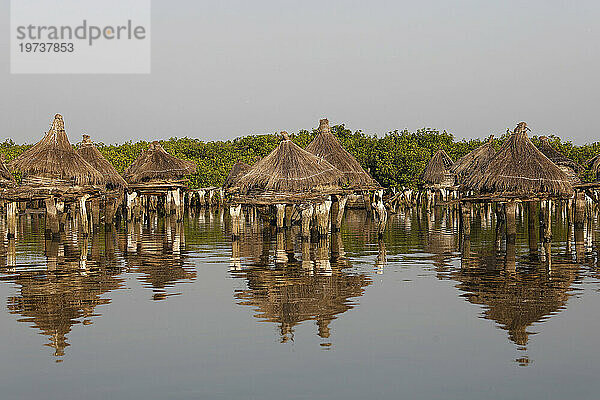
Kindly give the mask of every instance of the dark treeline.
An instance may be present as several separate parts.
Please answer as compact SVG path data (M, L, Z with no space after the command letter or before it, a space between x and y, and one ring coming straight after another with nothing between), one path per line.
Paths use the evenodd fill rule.
M397 131L389 133L382 137L366 134L360 131L352 132L343 125L333 126L332 130L344 146L379 183L388 188L417 187L421 182L419 177L430 158L437 149L442 148L455 160L471 151L486 141L487 137L471 140L456 141L451 134L426 128L415 132ZM232 140L204 142L196 139L182 138L173 138L160 142L168 152L179 158L194 161L198 167L197 173L188 177L193 187L221 186L231 168L238 160L251 164L263 157L275 148L281 139L279 135L267 134L264 135L250 135ZM146 140L135 143L129 142L119 145L105 145L98 142L97 147L119 172L123 172L149 144ZM600 152L600 142L579 146L549 134L552 145L568 157L581 164ZM0 143L0 152L9 162L32 145L18 145L10 140ZM292 140L304 149L316 135L316 131L302 131L291 135ZM495 144L498 149L507 136L506 132L495 139ZM584 177L585 182L591 180L591 175L588 171ZM535 136L531 139L537 145L539 140Z

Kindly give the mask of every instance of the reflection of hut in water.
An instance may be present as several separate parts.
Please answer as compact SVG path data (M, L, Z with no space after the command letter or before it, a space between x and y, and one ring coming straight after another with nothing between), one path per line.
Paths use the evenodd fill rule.
M454 163L450 169L450 172L456 175L457 184L460 184L475 171L480 170L484 170L496 153L493 140L495 136L491 135L487 142L472 151L466 155L460 158Z
M542 153L562 170L568 177L572 184L582 183L577 174L581 171L582 167L567 157L559 151L550 143L550 139L545 136L540 137L540 143L538 148Z
M99 315L95 310L98 305L110 304L111 300L101 295L121 287L122 280L116 276L121 272L119 268L107 268L104 258L96 259L87 255L87 248L84 244L80 250L65 242L48 241L46 250L47 262L47 270L33 269L29 270L22 268L1 279L14 283L20 287L18 295L8 297L8 309L10 313L20 315L19 322L30 323L32 327L40 330L42 334L49 337L50 341L47 345L55 349L54 355L58 357L65 355L65 348L69 345L66 336L76 324L88 325L92 323L91 319ZM82 271L82 259L86 260L87 269Z
M356 158L343 148L337 137L332 134L328 119L320 119L319 133L311 143L307 146L306 150L315 155L326 160L343 174L342 185L347 188L360 191L364 191L380 189L381 187L363 168L356 159Z
M138 223L134 230L138 233L128 233L128 235L139 235L135 240L134 246L125 253L125 263L134 272L140 274L138 279L147 287L151 287L154 293L153 300L160 300L179 293L167 293L167 289L174 287L177 283L194 281L196 277L196 273L193 268L187 266L185 261L186 257L183 224L179 223L171 225L168 219L165 220L166 225L161 232L150 232L146 227L142 228Z
M488 256L472 257L469 266L450 272L450 278L459 282L457 286L460 290L465 292L464 297L473 304L479 304L485 307L483 318L493 320L503 329L508 331L509 339L519 346L527 346L530 333L527 329L534 323L543 321L565 308L569 295L569 289L576 277L578 266L570 260L553 260L551 272L539 264L513 270L510 264L514 264L514 247L503 257Z
M233 273L235 277L245 279L247 283L247 290L237 290L234 296L240 304L256 308L257 312L256 317L262 320L278 324L283 343L293 337L294 327L305 321L314 320L318 327L318 336L325 339L329 338L331 334L329 324L341 314L353 308L357 304L350 299L363 295L365 288L372 282L365 274L353 274L346 272L340 259L343 255L343 250L336 233L331 240L336 243L330 259L328 240L323 240L310 246L307 241L302 242L302 260L298 261L289 256L287 262L272 265L260 263L264 261L269 262L269 258L264 256L265 250L268 255L269 247L266 243L261 257L251 257L257 262Z

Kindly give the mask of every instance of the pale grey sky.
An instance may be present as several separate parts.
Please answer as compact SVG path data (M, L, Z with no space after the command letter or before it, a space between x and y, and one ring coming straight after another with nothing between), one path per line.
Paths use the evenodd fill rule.
M227 139L248 134L317 127L320 117L328 117L332 123L345 123L350 129L380 134L396 129L430 127L451 132L458 138L482 137L511 128L524 119L536 134L556 133L579 144L599 140L595 119L600 101L600 1L454 1L254 0L218 1L154 0L152 12L152 73L148 75L9 75L9 1L2 0L0 7L0 50L2 54L0 69L0 116L4 126L0 140L11 138L18 142L38 140L56 112L64 114L70 140L76 142L85 130L97 141L112 142L187 136L204 140Z

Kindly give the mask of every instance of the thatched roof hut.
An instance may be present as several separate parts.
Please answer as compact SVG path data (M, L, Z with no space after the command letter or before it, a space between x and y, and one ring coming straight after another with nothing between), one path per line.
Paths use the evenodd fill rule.
M486 143L480 146L456 161L451 167L450 172L456 175L456 179L459 184L463 182L475 171L480 170L484 170L495 155L497 153L493 143L494 136L492 134Z
M99 172L101 173L104 178L106 185L106 187L112 189L126 187L127 183L108 160L101 153L90 139L90 135L83 135L83 138L76 152L89 163Z
M542 153L562 170L569 178L572 184L582 183L581 182L577 174L583 169L580 165L567 157L552 146L548 137L544 136L538 138L541 140L538 148Z
M28 184L73 185L101 184L103 180L102 175L76 152L70 144L65 131L63 118L60 114L56 114L50 129L43 139L34 146L14 160L8 165L13 169L19 170L23 177L23 183Z
M468 188L485 193L523 197L535 196L544 194L558 196L570 195L573 190L567 175L562 171L535 147L527 135L527 123L521 122L517 126L514 132L504 143L496 155L490 162L485 170L479 170L470 176L465 184Z
M240 161L234 164L227 177L223 185L223 188L227 189L234 186L237 182L251 167L249 164Z
M306 150L311 153L326 160L343 173L343 179L342 184L347 187L360 190L377 189L381 187L362 167L356 159L356 158L344 149L339 141L332 133L327 119L320 119L319 133L311 143L307 146Z
M167 181L177 179L196 171L196 165L192 162L179 159L167 153L158 141L153 141L149 146L126 170L124 174L126 180L130 183L139 183L148 182Z
M450 171L453 162L449 155L443 150L439 149L433 156L428 163L421 176L426 185L441 187L449 187L454 185L454 176Z
M4 162L4 155L0 154L0 187L12 186L16 183L15 180L14 176L12 174L6 166Z
M340 182L343 176L341 172L327 161L312 154L298 146L289 139L287 132L282 132L283 140L271 153L259 161L247 171L245 175L241 177L236 185L242 194L280 193L329 192L340 190Z

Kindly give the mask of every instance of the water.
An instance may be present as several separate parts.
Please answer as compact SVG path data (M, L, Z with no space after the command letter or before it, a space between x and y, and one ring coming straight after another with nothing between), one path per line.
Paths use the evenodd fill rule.
M217 210L187 217L182 225L158 217L145 226L118 227L84 238L71 222L59 242L44 241L44 220L35 214L20 217L17 242L5 242L0 250L0 298L4 299L0 312L0 399L166 399L362 399L366 398L455 399L533 399L597 399L600 352L597 342L600 322L596 315L600 304L599 232L597 223L571 233L557 220L550 251L528 241L527 227L519 223L516 244L495 243L494 222L486 217L474 219L470 243L459 240L456 220L439 212L429 218L410 211L392 217L383 239L378 241L374 224L360 211L348 211L341 233L308 245L292 234L278 234L249 223L241 240L231 243L229 219Z

